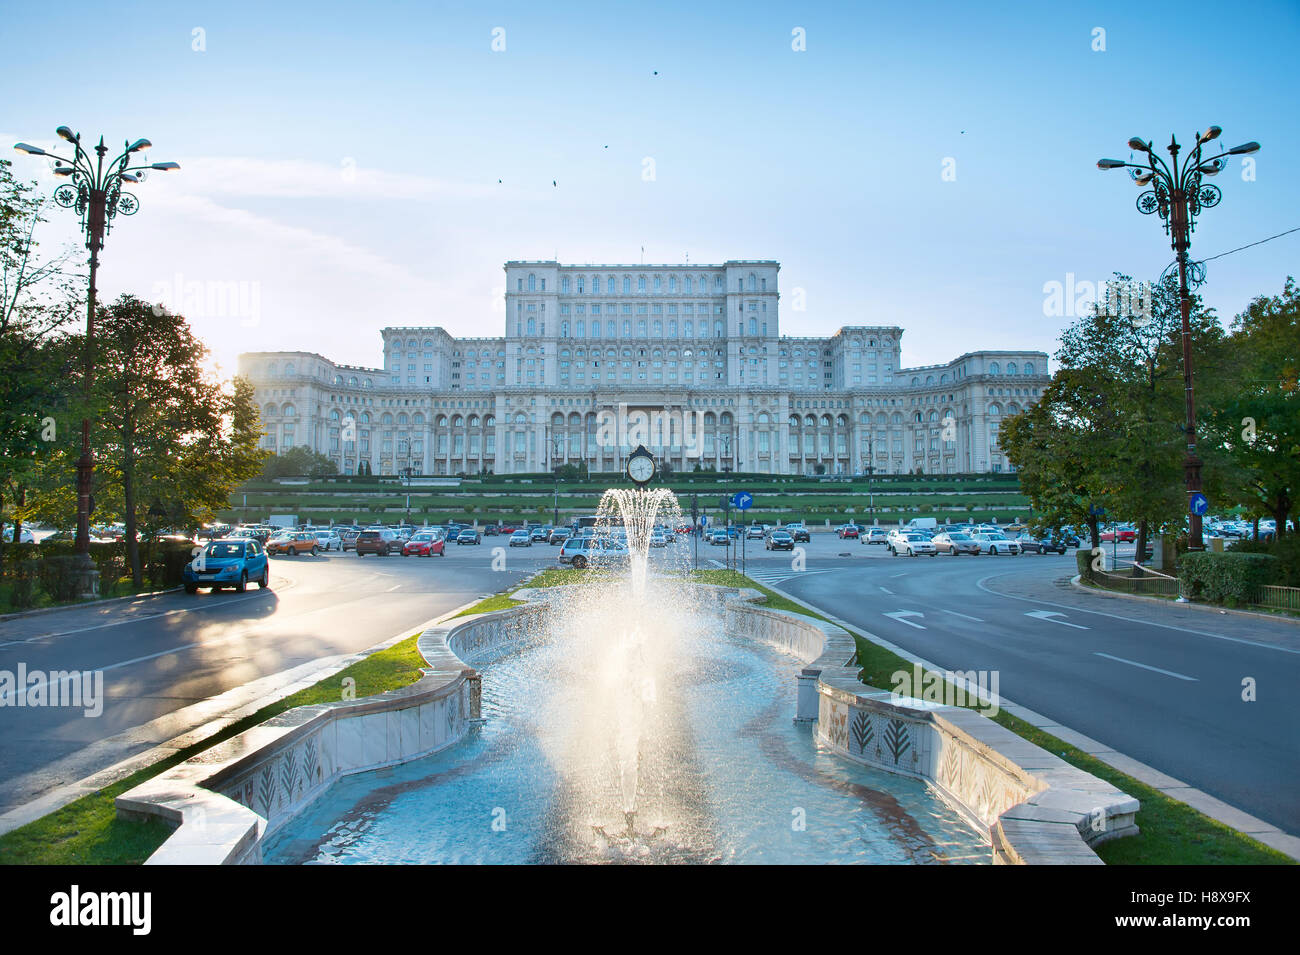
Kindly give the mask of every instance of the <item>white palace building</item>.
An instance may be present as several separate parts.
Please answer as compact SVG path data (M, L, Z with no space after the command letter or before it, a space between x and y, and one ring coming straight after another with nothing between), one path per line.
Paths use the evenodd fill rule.
M999 422L1036 401L1049 379L1047 354L1039 351L989 350L964 354L944 364L907 369L900 366L902 327L845 325L828 338L781 335L777 261L737 260L715 265L567 265L552 261L506 262L505 329L497 338L455 338L440 327L384 327L382 367L351 367L310 352L257 352L240 355L240 373L253 381L265 428L264 447L279 453L302 444L335 460L342 474L355 474L364 459L374 474L544 473L560 465L585 463L592 472L619 472L641 434L620 432L612 440L606 422L640 414L676 424L653 433L644 443L675 470L708 469L781 474L826 474L973 473L1010 470L997 445Z

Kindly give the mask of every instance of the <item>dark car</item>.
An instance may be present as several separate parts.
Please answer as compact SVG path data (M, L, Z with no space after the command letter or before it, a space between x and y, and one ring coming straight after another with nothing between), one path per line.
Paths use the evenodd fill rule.
M467 544L472 544L476 545L481 544L481 536L477 531L471 528L465 528L458 533L456 537L456 542L458 545Z
M783 530L773 530L767 536L765 545L765 549L770 550L793 550L795 545L795 539L791 533Z
M810 533L806 526L802 524L793 524L784 526L783 530L789 533L794 543L810 543Z
M373 554L379 556L387 556L395 551L400 551L402 544L393 530L386 528L375 528L361 531L356 540L354 547L358 557L368 554Z
M1019 541L1025 554L1032 552L1041 554L1053 552L1064 555L1067 549L1067 544L1063 537L1053 535L1049 533L1037 536L1022 535Z

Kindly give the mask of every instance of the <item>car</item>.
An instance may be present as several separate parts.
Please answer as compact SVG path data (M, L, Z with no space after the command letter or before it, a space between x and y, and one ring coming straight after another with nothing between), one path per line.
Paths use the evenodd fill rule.
M1044 554L1054 552L1064 556L1068 547L1062 537L1054 537L1049 533L1037 536L1023 533L1018 539L1024 553L1033 553Z
M864 533L860 535L860 543L865 545L870 544L888 544L890 537L889 532L885 528L877 527L871 527Z
M783 526L783 530L790 534L794 543L810 543L810 533L806 526L801 523L791 523Z
M513 533L509 539L509 546L514 547L519 546L530 547L533 540L531 535L526 531L521 530Z
M378 556L387 556L395 550L399 551L403 544L398 539L394 531L387 528L369 528L360 532L355 544L355 552L359 558L369 553Z
M996 556L1003 554L1020 555L1020 546L1016 541L1009 539L999 532L995 533L980 533L971 535L980 545L980 553L986 553Z
M498 536L500 532L498 525L492 524L486 524L482 530L483 536Z
M550 533L553 528L538 526L531 529L530 534L531 541L536 542L546 542L549 538Z
M361 532L356 529L349 529L341 532L340 537L342 545L342 551L354 550L356 545L357 538Z
M481 536L477 531L471 528L467 528L460 531L455 538L458 545L468 544L472 544L476 545L481 544Z
M20 543L36 543L36 539L31 530L24 526L20 532ZM14 530L12 526L7 526L4 531L4 540L7 542L12 542L14 538Z
M283 555L296 556L302 553L308 553L314 556L319 552L320 546L318 539L313 533L302 531L286 531L269 540L265 546L265 552L269 555Z
M1101 542L1114 542L1118 534L1118 542L1125 543L1133 542L1136 538L1137 534L1136 529L1127 525L1121 525L1117 526L1113 526L1101 532L1099 538Z
M626 553L626 548L618 541L608 538L598 538L593 535L567 539L562 546L558 556L559 562L571 565L574 569L583 569L593 566L610 564Z
M440 531L420 530L402 544L401 555L422 557L445 556L445 539Z
M770 550L793 550L795 545L795 537L789 532L782 529L777 529L770 532L767 536L765 544L765 549Z
M747 540L762 540L766 534L762 525L752 525L746 529L745 536Z
M850 523L840 526L837 530L838 537L842 539L859 539L862 529L858 525Z
M958 556L965 553L977 557L980 553L980 547L979 543L963 532L953 531L945 531L935 535L931 542L935 548L937 553L943 553Z
M726 546L730 544L730 536L726 529L715 529L706 532L705 540L708 544Z
M228 586L243 593L250 582L256 582L263 591L270 586L269 563L266 552L258 541L251 539L216 539L202 547L195 556L182 570L182 581L186 593L195 594L201 586L215 591Z
M656 531L651 534L649 542L649 546L653 548L662 547L667 547L669 539L663 531Z
M333 550L342 551L342 538L334 530L318 530L313 532L320 544L321 549L327 552Z
M932 557L936 557L938 552L935 545L926 535L915 532L908 532L898 536L895 540L893 548L894 556L906 555L915 557L925 553Z
M563 544L566 539L571 535L571 531L567 528L556 528L550 534L548 538L548 543L552 545L558 545Z

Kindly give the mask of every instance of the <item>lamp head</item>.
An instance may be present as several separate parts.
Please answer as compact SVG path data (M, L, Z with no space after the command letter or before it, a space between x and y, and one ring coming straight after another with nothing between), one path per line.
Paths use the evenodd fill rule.
M57 128L56 133L63 139L71 143L76 143L78 138L68 126L61 126Z
M47 155L46 151L39 147L20 142L14 145L15 150L33 156L42 156Z
M1250 154L1258 151L1261 147L1259 143L1254 141L1239 145L1228 150L1228 155L1241 155Z
M1114 159L1102 159L1097 162L1097 167L1102 170L1108 170L1117 168L1121 168L1128 164L1123 161Z
M1222 131L1221 127L1215 126L1209 126L1206 130L1198 139L1198 143L1202 144L1207 143L1219 137Z
M1133 150L1147 153L1151 152L1151 148L1150 144L1138 137L1132 137L1128 142L1128 146Z
M126 151L129 153L134 153L151 147L152 143L148 140L142 138L131 144Z

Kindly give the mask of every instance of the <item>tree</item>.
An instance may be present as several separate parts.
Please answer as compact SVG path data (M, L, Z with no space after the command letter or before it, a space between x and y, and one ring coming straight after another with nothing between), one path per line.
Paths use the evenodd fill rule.
M98 510L107 507L122 516L132 577L137 588L143 583L137 529L147 537L164 528L187 528L214 517L216 509L227 506L231 489L256 474L264 454L256 448L261 430L251 385L247 381L220 382L202 367L209 354L183 317L125 294L101 312L97 321L95 398L98 414L94 436L97 461L95 493ZM65 468L70 471L74 458L70 448L65 449Z
M15 180L9 160L0 160L0 531L4 529L6 513L14 519L14 541L21 540L21 524L29 510L28 491L62 425L70 424L70 419L59 420L69 403L63 385L69 380L68 351L60 341L59 330L75 316L78 298L74 289L77 277L68 267L73 251L69 248L47 259L38 255L37 227L45 221L41 213L43 202L35 193L35 184Z
M1221 384L1208 403L1204 430L1213 437L1228 461L1227 477L1218 495L1246 506L1252 514L1267 513L1275 519L1278 537L1285 535L1287 518L1293 509L1300 480L1300 385L1296 382L1300 364L1300 290L1289 276L1280 296L1256 298L1235 320L1218 365Z
M261 471L261 477L268 479L305 476L311 478L318 478L338 474L337 464L325 455L320 454L305 446L295 446L280 454L266 458Z

